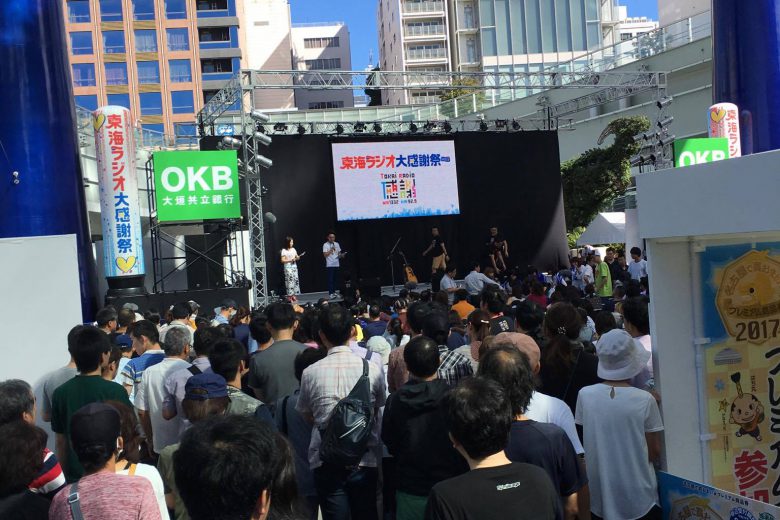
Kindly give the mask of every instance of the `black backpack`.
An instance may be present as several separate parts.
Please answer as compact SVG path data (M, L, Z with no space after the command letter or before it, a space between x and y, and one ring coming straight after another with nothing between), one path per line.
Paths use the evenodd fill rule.
M348 467L357 466L366 451L372 428L373 412L373 407L371 403L371 395L368 360L372 353L369 348L364 359L361 359L363 366L363 373L348 395L339 401L333 410L326 426L320 433L322 439L320 451L320 458L324 463L339 467Z

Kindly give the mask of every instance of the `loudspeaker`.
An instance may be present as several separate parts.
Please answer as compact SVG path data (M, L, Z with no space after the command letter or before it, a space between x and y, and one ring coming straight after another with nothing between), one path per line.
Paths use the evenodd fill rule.
M368 297L381 297L381 281L380 277L368 277L364 278L359 278L359 288L361 293L361 297L364 299Z

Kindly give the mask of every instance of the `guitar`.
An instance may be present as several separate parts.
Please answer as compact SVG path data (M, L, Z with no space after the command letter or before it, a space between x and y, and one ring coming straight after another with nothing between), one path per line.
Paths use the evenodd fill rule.
M412 267L409 265L407 260L403 252L399 250L399 254L403 260L404 266L404 275L405 283L411 283L415 284L419 283L419 282L414 272Z

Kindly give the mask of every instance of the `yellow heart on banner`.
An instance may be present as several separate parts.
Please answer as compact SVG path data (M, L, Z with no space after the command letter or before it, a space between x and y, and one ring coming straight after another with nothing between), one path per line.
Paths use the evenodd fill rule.
M718 122L719 122L725 117L726 113L725 109L722 108L718 110L711 110L710 116L713 121L717 123Z
M136 262L136 256L131 256L129 257L120 257L116 258L116 264L119 269L124 273L128 272L135 266Z
M102 114L93 117L93 126L95 131L98 131L102 127L105 122L106 119L105 114L100 113Z

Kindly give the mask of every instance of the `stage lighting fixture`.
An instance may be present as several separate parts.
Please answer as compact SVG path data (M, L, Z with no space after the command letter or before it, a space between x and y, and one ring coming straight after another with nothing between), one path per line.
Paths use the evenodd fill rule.
M428 120L424 126L424 130L427 132L431 132L436 129L436 123L434 123L429 121Z
M507 121L505 120L497 120L496 119L495 124L496 129L503 129L507 127Z
M376 134L377 132L377 134L382 132L382 127L380 123L377 122L373 124L373 129Z
M289 129L285 123L279 122L274 125L274 131L279 132L285 132Z
M339 135L343 134L344 130L344 128L340 123L336 125L335 130L338 135Z
M272 142L272 138L268 135L264 133L258 131L253 134L254 139L258 142L266 146L270 146Z
M274 214L270 212L266 212L264 215L264 219L266 223L273 224L277 222L277 218Z
M366 128L366 127L365 123L359 122L358 122L353 125L354 132L364 132Z
M412 133L416 133L418 129L417 125L414 123L410 123L409 127L409 131Z
M672 116L667 116L657 122L657 124L658 128L663 129L668 126L674 121L674 117Z
M299 124L297 127L297 132L299 135L303 135L306 133L306 129L303 125Z
M229 136L224 136L222 139L222 144L226 149L230 149L237 150L241 147L242 143L241 139L235 137Z
M479 124L479 129L484 132L488 130L488 125L483 119Z
M663 109L667 107L672 103L673 99L672 97L664 97L656 102L656 105L659 110Z
M661 139L659 139L659 144L662 146L667 146L673 144L676 138L676 136L672 134L665 137Z
M445 133L450 133L452 129L452 127L449 121L445 121L443 124L443 129Z
M250 117L254 120L263 123L268 123L270 120L270 116L258 110L252 110L250 113Z
M255 159L258 164L264 168L269 169L273 166L273 161L270 159L266 157L261 155L256 155Z
M513 120L512 123L512 129L516 131L520 130L521 128L521 127L520 123L515 120Z
M635 167L640 166L644 164L644 158L641 156L636 156L630 159L630 166Z
M266 133L266 129L265 128L262 124L258 123L256 125L256 131L263 133Z

